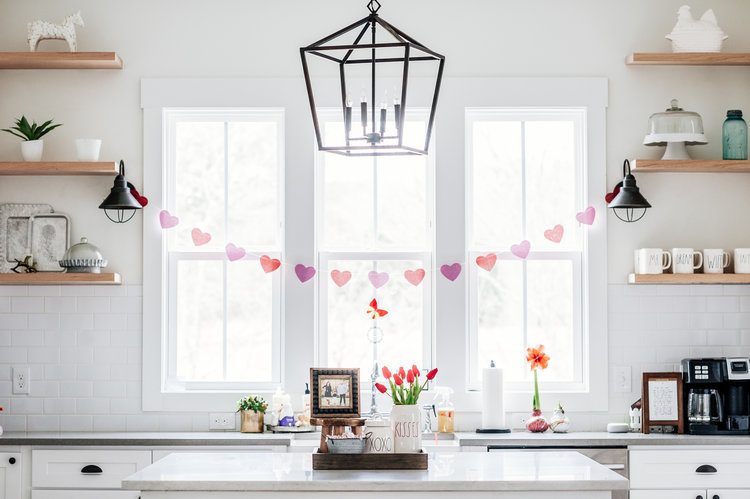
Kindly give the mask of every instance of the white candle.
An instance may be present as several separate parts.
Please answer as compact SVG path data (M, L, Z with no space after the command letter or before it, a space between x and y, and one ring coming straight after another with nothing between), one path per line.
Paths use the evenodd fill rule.
M502 369L495 367L494 361L489 368L484 368L482 372L482 429L500 429L505 428L505 417L503 399L503 374Z

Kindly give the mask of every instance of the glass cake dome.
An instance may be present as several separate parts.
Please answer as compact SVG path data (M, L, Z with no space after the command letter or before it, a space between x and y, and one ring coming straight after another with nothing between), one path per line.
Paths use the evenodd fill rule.
M644 145L651 146L668 146L662 159L691 159L685 146L707 144L708 142L704 133L702 118L698 113L681 109L677 100L673 99L669 108L665 111L652 114L649 119L648 132L644 139Z

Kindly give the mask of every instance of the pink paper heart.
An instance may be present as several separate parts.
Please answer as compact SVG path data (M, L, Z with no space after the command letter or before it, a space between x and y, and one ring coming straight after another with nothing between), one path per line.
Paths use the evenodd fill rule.
M294 269L297 276L299 280L303 283L311 279L315 276L316 272L315 268L311 266L309 267L302 264L297 264Z
M232 243L226 245L225 249L227 256L230 261L234 261L242 259L246 254L245 249L237 246Z
M511 253L517 257L523 259L527 258L530 251L531 246L529 240L525 240L517 245L511 245Z
M449 265L445 264L441 266L440 270L444 277L451 281L455 281L461 273L462 267L460 263L457 262Z
M368 274L368 278L372 285L377 289L383 286L388 282L389 278L389 274L385 272L379 273L375 271L370 271Z
M195 246L201 246L207 244L211 239L211 233L202 232L199 228L192 228L191 235L192 239Z
M426 274L424 269L421 268L413 270L407 270L404 272L404 276L407 281L414 286L418 286L423 280Z
M271 258L267 255L262 255L259 260L261 266L265 273L270 273L274 271L279 268L281 264L280 260Z
M594 206L589 206L582 212L576 213L576 220L582 224L588 225L592 225L595 219L596 213Z
M352 275L350 271L346 271L332 270L331 273L331 277L333 281L338 287L342 287L348 283L351 279Z
M557 224L553 229L549 229L544 231L544 237L548 240L555 243L559 243L561 241L564 234L564 226Z
M495 265L497 260L497 256L493 253L489 253L489 254L482 256L481 255L476 258L476 262L478 266L489 272L493 269Z
M162 229L168 229L177 226L179 223L179 218L170 214L168 210L162 210L159 214L159 219Z

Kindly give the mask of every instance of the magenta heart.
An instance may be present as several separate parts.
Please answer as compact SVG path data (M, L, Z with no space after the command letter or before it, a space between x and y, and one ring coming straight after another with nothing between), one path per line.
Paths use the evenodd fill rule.
M462 267L460 263L457 262L449 265L445 264L440 267L440 270L444 277L451 281L455 281L461 273Z
M230 261L234 261L242 259L246 254L245 249L237 246L232 243L226 245L225 249L227 256Z
M596 213L594 206L589 206L582 212L576 213L576 220L582 224L588 225L592 225L595 219Z
M179 223L179 218L170 214L167 210L162 210L159 214L159 218L160 224L163 229L168 229L177 226Z
M517 257L523 259L527 258L530 251L531 246L529 240L525 240L517 245L511 245L511 253Z
M309 267L302 264L297 264L294 268L296 274L299 280L303 283L311 279L315 276L316 272L315 268L311 266Z
M389 278L389 274L385 272L379 273L375 271L370 271L368 274L368 278L372 285L377 289L383 286L388 282Z

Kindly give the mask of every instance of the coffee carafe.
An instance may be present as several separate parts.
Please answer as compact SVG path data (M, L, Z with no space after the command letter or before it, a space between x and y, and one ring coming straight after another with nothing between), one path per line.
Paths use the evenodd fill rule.
M717 389L703 389L691 388L688 393L688 423L707 423L714 422L716 423L724 421L723 404L720 394Z

